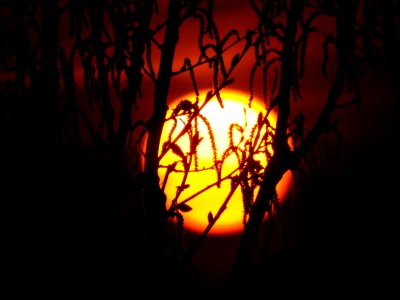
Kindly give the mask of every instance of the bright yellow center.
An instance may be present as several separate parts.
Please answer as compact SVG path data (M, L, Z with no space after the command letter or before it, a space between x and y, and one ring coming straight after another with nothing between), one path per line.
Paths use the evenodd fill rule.
M220 160L224 151L229 147L229 128L231 124L237 124L244 129L244 138L242 142L240 130L233 130L233 143L242 147L249 137L250 131L257 122L260 111L265 115L265 108L254 101L250 109L248 105L248 96L238 91L225 91L221 92L224 108L222 108L215 97L201 110L201 114L207 119L212 130L217 151L217 159ZM183 190L178 199L176 203L181 203L196 193L213 184L217 181L217 173L212 167L214 163L212 144L207 126L202 120L198 119L199 138L203 138L197 147L198 161L198 170L195 170L194 157L185 184L191 186ZM193 232L200 233L208 226L210 213L215 216L231 190L231 180L224 180L219 187L215 185L188 201L184 203L193 209L187 212L182 212L185 229ZM239 186L228 203L227 208L212 228L209 234L231 234L240 233L243 229L244 209L242 193ZM164 190L167 197L167 210L177 194L177 187L182 186L182 180L184 176L184 166L180 156L170 150L162 158L160 162L161 167L159 170L160 182L162 186L166 172L166 166L178 161L175 167L176 172L170 172ZM277 186L278 197L281 202L286 196L290 187L291 176L288 171ZM222 179L238 167L238 160L234 155L230 155L224 162L222 168ZM186 156L190 152L190 136L186 133L176 143ZM172 141L181 131L187 122L187 117L179 115L177 125L172 135ZM174 123L168 120L164 127L161 139L160 153L164 142L168 141L168 136ZM258 154L255 158L264 168L267 162L265 155ZM270 114L269 121L274 128L276 121L275 115ZM187 95L181 99L187 99L194 103L195 95ZM199 97L201 105L206 93L202 92ZM175 108L179 101L169 107ZM171 108L167 117L172 116ZM257 186L254 196L259 191Z

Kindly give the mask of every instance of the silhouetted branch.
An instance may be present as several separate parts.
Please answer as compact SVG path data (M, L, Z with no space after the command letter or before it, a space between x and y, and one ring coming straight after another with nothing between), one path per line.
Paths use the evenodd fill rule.
M208 219L208 224L201 235L198 239L186 253L186 257L191 258L196 252L199 248L199 247L206 237L214 225L218 220L226 209L228 204L236 190L239 185L239 181L238 181L237 177L232 177L231 180L231 187L229 192L224 201L220 207L214 217L211 212L212 211L209 212Z
M168 7L168 20L162 46L160 65L154 92L153 113L149 125L145 159L145 166L144 173L146 177L144 188L144 205L146 221L146 230L152 239L148 240L150 253L154 253L157 257L161 259L166 245L162 245L163 237L165 234L166 219L165 196L160 188L158 180L158 172L159 164L158 155L160 140L166 114L168 108L167 103L168 94L172 75L172 67L175 50L178 40L179 29L181 24L181 17L180 1L176 0L171 0ZM156 265L159 263L154 261Z
M151 47L149 41L151 38L149 27L153 10L153 4L149 1L145 1L142 3L138 3L135 7L134 15L137 16L138 27L133 29L131 40L132 48L131 52L129 53L130 65L126 70L127 80L127 87L122 92L120 102L121 100L121 110L119 118L119 123L116 135L117 137L115 146L118 153L121 153L124 148L129 128L132 122L131 117L133 106L136 105L137 99L142 81L142 76L141 71L144 66L144 61L143 56L146 48L147 49L146 53L151 76L155 76L151 61ZM125 43L129 43L129 41L125 41Z

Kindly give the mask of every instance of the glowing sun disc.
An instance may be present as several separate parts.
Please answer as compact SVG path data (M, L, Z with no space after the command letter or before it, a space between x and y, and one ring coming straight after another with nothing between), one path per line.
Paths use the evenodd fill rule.
M202 139L197 148L198 158L198 172L192 167L185 183L190 186L183 191L178 200L179 203L217 181L217 172L210 168L213 164L212 140L209 135L208 127L211 127L214 135L214 139L217 150L218 160L222 155L223 151L229 147L229 126L234 123L239 124L244 130L245 139L248 138L252 127L257 123L259 112L265 113L265 108L254 100L250 109L248 105L248 95L234 90L223 90L221 94L225 108L221 108L217 100L213 98L200 112L207 119L209 124L201 120L198 121L199 135ZM209 223L209 215L215 216L229 192L231 187L231 180L224 180L219 188L216 185L185 203L193 209L183 213L185 229L197 233L202 233ZM243 215L244 209L241 191L239 187L230 200L226 209L210 231L210 234L236 234L243 231ZM181 185L184 174L182 163L178 163L175 168L179 172L171 172L167 179L164 191L167 197L167 209L169 208L176 194L177 187ZM287 197L291 183L291 173L287 172L277 186L278 199L281 203ZM166 173L166 167L180 158L169 150L160 161L160 165L165 167L159 169L160 184L162 184ZM222 178L232 172L238 165L237 159L231 156L224 163L222 170ZM190 153L190 139L188 135L184 135L176 143L184 153ZM168 140L168 136L173 125L173 121L167 121L164 127L161 139L160 154L164 142ZM179 116L180 120L172 136L172 140L181 131L187 119ZM194 103L195 95L189 94L169 106L175 108L181 99L187 99ZM274 128L277 120L274 114L270 114L269 121ZM265 156L256 157L265 168L266 162ZM199 97L200 101L204 100L207 91L202 91ZM233 135L234 142L240 138ZM171 116L172 109L167 116ZM257 194L258 188L256 188L255 195Z

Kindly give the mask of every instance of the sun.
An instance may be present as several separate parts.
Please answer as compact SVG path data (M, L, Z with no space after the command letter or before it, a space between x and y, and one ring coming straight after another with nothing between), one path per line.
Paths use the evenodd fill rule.
M184 229L196 233L202 233L209 223L209 218L216 215L231 189L231 180L223 180L217 185L218 177L216 171L213 167L216 160L221 161L225 150L232 144L243 147L250 136L252 128L257 124L260 111L265 115L265 107L253 100L251 107L248 106L248 95L238 91L224 89L221 93L223 104L223 109L215 97L201 109L202 118L198 118L197 123L198 132L197 163L196 168L193 155L188 168L189 163L185 158L191 151L191 143L193 147L193 127L191 127L192 134L184 134L175 143L178 147L162 155L159 170L160 183L167 197L167 210L180 189L176 203L184 203L186 209L181 210L184 221ZM215 235L240 233L243 231L244 211L242 192L239 186L235 191L222 214L209 233ZM161 140L159 154L167 141L173 141L183 129L188 122L188 117L182 115L172 119L171 115L178 113L176 107L183 100L189 100L186 104L195 103L195 94L188 94L171 104L163 130ZM233 154L222 161L221 179L233 174L237 176L238 160ZM282 203L287 196L291 185L291 173L287 172L277 186L278 199ZM267 163L266 156L258 154L255 158L263 168ZM268 119L273 129L276 123L275 114L270 114ZM202 91L199 96L200 102L206 98L207 91ZM181 106L180 112L186 107ZM259 190L257 186L254 194ZM185 173L185 169L190 171ZM212 132L210 136L210 127Z

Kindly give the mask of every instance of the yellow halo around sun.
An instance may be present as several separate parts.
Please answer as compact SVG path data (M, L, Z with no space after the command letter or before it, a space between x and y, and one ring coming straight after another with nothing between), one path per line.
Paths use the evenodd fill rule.
M180 203L193 195L216 182L218 178L215 170L211 168L214 162L213 155L212 140L209 135L208 127L212 127L217 153L217 158L221 159L223 153L229 146L229 130L230 124L237 124L244 129L244 141L248 138L251 130L257 122L260 111L265 115L265 108L254 100L250 109L248 105L248 95L234 90L221 90L224 108L223 109L214 97L200 112L208 121L199 120L198 125L200 142L197 148L198 160L198 170L195 170L194 163L192 162L185 184L189 186L183 190L176 203ZM215 216L231 189L231 180L224 180L218 188L216 185L184 203L190 207L190 211L182 212L184 219L184 229L200 234L208 226L210 213ZM209 234L235 234L243 231L244 209L240 186L235 192L229 202L226 209L211 230ZM167 169L166 167L178 161L175 167L176 172L169 173L166 182L164 191L167 197L167 209L169 208L184 177L184 166L179 155L169 150L161 159L159 172L160 184L163 184ZM277 186L278 199L281 202L286 198L291 186L291 173L287 172ZM222 179L238 167L238 160L232 155L224 161L222 169ZM186 133L176 143L185 155L190 152L190 136ZM160 146L160 154L164 143L168 141L168 137L175 123L170 120L164 126ZM188 117L180 116L172 135L172 141L184 127ZM174 109L182 99L186 99L194 103L196 98L194 94L189 94L169 106ZM264 168L267 162L264 155L259 154L256 158ZM240 143L241 134L238 132L232 135L234 144ZM271 126L275 128L276 118L274 114L270 114L269 119ZM205 97L206 91L202 91L199 96L200 106ZM166 118L171 116L174 110L170 109ZM258 190L258 186L255 191L255 196Z

